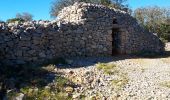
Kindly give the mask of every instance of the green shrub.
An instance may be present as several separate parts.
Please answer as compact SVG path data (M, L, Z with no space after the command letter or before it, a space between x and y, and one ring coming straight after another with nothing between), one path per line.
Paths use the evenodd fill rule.
M160 39L164 44L168 42L169 41L164 38L160 38Z
M11 18L13 19L9 19L8 18L7 23L13 23L18 22L19 23L24 22L24 20L20 18Z
M36 88L26 87L28 88L23 88L22 87L21 92L23 92L25 95L24 99L27 100L36 100L34 99L39 100L45 100L43 99L48 100L57 100L55 99L60 100L70 100L71 97L66 94L68 93L64 92L59 92L54 90L50 88Z

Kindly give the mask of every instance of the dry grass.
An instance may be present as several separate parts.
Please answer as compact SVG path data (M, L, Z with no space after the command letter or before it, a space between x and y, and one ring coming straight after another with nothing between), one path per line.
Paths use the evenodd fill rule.
M161 86L165 87L170 88L170 81L168 81L160 83Z
M165 63L170 64L170 57L166 58L162 58L161 60Z
M98 63L96 66L98 70L103 70L105 74L107 74L111 75L117 73L118 73L118 67L114 64L102 63Z
M112 63L100 63L96 65L97 69L102 70L103 70L105 74L111 75L115 75L118 76L118 79L115 79L111 81L111 83L114 89L119 90L128 83L129 79L127 73L122 72L122 71L119 67Z
M16 97L20 95L20 93L23 93L24 95L24 100L34 100L36 97L36 100L55 100L56 98L59 100L70 100L71 98L71 96L69 96L66 90L67 87L71 87L74 86L74 83L69 80L68 79L57 74L56 76L53 72L56 67L57 66L50 64L52 65L49 65L41 67L27 67L27 66L11 68L12 67L5 67L5 69L1 70L3 74L3 77L0 78L5 79L9 79L14 77L15 79L13 82L14 85L18 86L17 89L11 89L11 91L7 93L7 99L12 100ZM51 74L49 75L55 75L54 77L52 76L50 76L47 80L47 75ZM1 89L1 85L0 86L0 91ZM73 91L74 90L70 91L73 92ZM53 84L48 84L51 83ZM51 78L53 79L50 79ZM52 80L54 81L51 81ZM0 82L1 83L1 80Z
M128 79L118 80L120 79L116 80L112 80L112 84L114 88L119 90L128 83Z
M49 65L48 65L44 67L42 67L43 69L49 71L49 72L53 72L56 67L55 65L51 64Z

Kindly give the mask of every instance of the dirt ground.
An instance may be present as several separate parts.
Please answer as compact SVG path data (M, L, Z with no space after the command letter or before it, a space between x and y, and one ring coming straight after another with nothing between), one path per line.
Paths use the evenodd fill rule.
M76 61L81 67L81 64L88 63L89 65L90 66L75 68L66 68L61 70L65 72L65 75L68 75L69 71L74 72L75 76L78 77L78 80L84 81L89 79L85 79L85 73L87 72L91 73L89 72L95 73L89 77L93 77L92 81L94 82L90 83L87 83L87 81L85 86L82 85L83 93L89 97L93 96L94 97L100 91L101 96L99 97L100 99L98 100L104 100L104 98L107 98L107 100L169 100L170 98L170 58L169 54L170 48L170 43L166 43L166 51L169 55L156 57L151 58L122 56L114 57L106 62L108 63L112 63L119 67L120 71L122 72L119 76L124 76L126 80L125 80L121 79L122 80L117 82L119 83L127 81L126 82L126 84L118 91L117 91L113 88L112 87L109 82L111 79L112 81L119 75L115 74L111 75L103 75L100 71L96 71L96 64L92 64L89 62L93 62L95 61L89 59L77 60ZM98 83L94 80L102 80L103 83ZM86 89L89 86L91 86L91 90ZM95 62L100 62L99 60ZM96 85L92 85L92 83L94 84ZM77 90L77 88L74 89Z

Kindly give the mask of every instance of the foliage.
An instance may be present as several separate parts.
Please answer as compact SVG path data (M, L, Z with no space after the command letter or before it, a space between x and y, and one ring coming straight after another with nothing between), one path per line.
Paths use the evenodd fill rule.
M101 4L108 6L112 3L111 2L110 0L100 0Z
M118 79L112 80L112 85L115 87L113 88L120 89L128 83L129 79L127 77L123 76L123 77L120 78L122 79Z
M134 11L134 16L143 27L151 32L156 33L157 33L159 37L164 38L166 40L170 41L170 8L162 8L155 6L151 7L139 8Z
M25 12L23 13L18 13L16 14L16 18L23 19L25 21L31 21L33 17L34 16L29 13Z
M97 69L99 70L103 70L105 74L107 74L111 75L117 72L117 71L116 67L118 67L114 64L100 63L97 64Z
M13 19L9 19L8 18L7 23L13 23L18 22L19 23L24 22L24 20L20 18L11 18Z
M16 18L9 19L8 18L7 23L13 23L18 22L19 23L27 21L31 21L33 17L31 14L25 12L21 14L20 13L16 14Z
M76 2L83 2L90 3L101 4L106 6L115 8L123 10L129 12L130 10L127 5L122 4L128 0L57 0L55 1L54 1L51 8L51 12L50 13L52 17L57 17L58 14L60 10L67 6L74 4Z
M60 10L64 8L65 7L70 6L68 5L72 5L76 2L83 2L90 3L93 1L91 0L57 0L52 3L51 12L50 13L52 17L57 17L58 14Z
M62 100L69 100L71 97L68 96L66 92L60 92L56 91L50 87L48 88L37 88L25 87L27 88L23 88L22 87L21 92L25 94L24 99L27 100L32 100L36 98L36 100L45 100L43 99L52 100L50 99L55 100L55 99Z
M111 0L111 5L110 3L109 7L119 9L126 12L130 14L132 13L132 11L128 5L129 4L125 4L126 1L129 1L127 0Z
M162 38L162 37L161 35L160 39L163 43L165 45L168 41L168 39L166 39L167 35L164 35L166 36Z
M170 42L170 24L167 24L164 23L160 24L160 25L157 30L158 34L158 36L164 39L165 41L163 42L167 43L165 42Z
M7 98L10 100L12 100L21 93L25 94L24 95L24 100L35 100L33 99L39 100L50 99L55 100L56 98L60 100L70 100L71 97L70 97L65 89L67 87L71 87L75 84L69 80L53 72L53 70L55 66L53 65L50 65L42 67L34 66L35 67L29 66L16 66L9 67L11 66L0 67L0 71L1 75L0 80L0 94L2 90L2 85L1 83L5 84L5 89L8 90L10 89L12 91L7 93ZM50 76L50 77L46 75L52 75L50 74L57 75L53 77ZM6 92L5 90L4 92ZM49 83L51 84L48 84Z
M69 83L69 80L63 77L57 76L59 77L56 77L55 81L55 85L51 86L43 87L44 88L30 87L25 87L20 89L21 92L25 94L25 97L23 97L27 100L32 100L36 98L38 99L36 100L43 100L45 97L45 99L49 99L52 100L50 99L56 100L54 99L63 100L70 100L71 98L72 97L68 96L66 91L64 90L65 86L69 85L70 84L72 83Z
M59 76L55 78L55 80L57 84L59 90L62 91L63 91L62 87L66 86L69 82L69 80L65 78L61 77L60 78Z

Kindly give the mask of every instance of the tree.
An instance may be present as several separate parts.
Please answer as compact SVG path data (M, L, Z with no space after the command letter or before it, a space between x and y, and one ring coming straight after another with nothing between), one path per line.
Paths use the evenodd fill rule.
M60 10L67 6L74 4L76 2L82 2L91 3L100 4L110 7L112 7L126 11L129 11L128 7L129 6L122 4L128 0L57 0L52 3L51 12L50 13L52 17L57 17L58 14Z
M170 21L170 9L168 8L162 8L155 6L151 7L139 8L134 11L134 16L138 21L141 25L151 32L156 33L157 33L160 38L168 39L170 42L169 33L170 35L169 29L170 31L169 27L170 23L169 19Z
M111 4L111 0L100 0L100 3L104 5L109 6Z
M16 14L16 18L23 19L25 21L31 21L33 17L34 16L26 12L23 13L18 13Z
M170 41L170 24L168 24L162 23L158 29L157 31L160 33L158 34L159 36L160 37L168 41Z
M132 13L132 11L127 4L123 4L128 0L111 0L111 5L110 3L109 7L118 9L126 12L130 14Z

